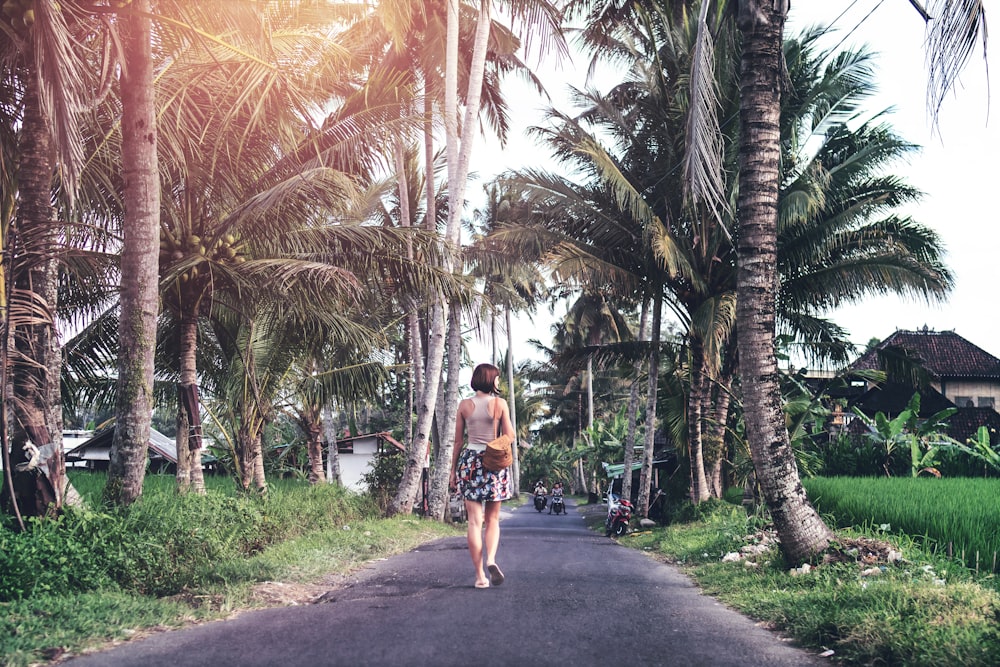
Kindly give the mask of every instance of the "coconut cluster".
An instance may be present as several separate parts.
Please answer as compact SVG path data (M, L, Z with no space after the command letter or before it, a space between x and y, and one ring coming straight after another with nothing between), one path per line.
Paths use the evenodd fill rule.
M0 8L3 14L14 29L19 33L23 34L34 24L35 20L34 0L5 0Z
M242 247L233 234L227 234L214 238L207 239L193 234L178 239L165 230L161 232L160 251L160 260L161 266L168 266L178 262L187 257L195 256L221 264L241 264L247 260L241 252ZM198 266L194 266L180 276L180 280L184 283L199 276Z

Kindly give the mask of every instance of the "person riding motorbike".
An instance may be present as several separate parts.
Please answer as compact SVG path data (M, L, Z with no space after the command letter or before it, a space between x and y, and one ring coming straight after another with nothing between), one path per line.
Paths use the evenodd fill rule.
M549 504L549 514L552 514L552 506L557 502L561 504L565 502L563 500L563 490L561 482L556 482L553 486L551 494L551 501ZM564 503L563 505L563 509L565 507Z
M547 491L541 478L536 484L533 491L535 508L539 513L544 509L547 503L547 496L546 498Z

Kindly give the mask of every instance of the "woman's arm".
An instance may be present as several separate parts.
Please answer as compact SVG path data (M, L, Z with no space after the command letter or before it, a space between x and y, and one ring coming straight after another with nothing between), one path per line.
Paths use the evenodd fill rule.
M452 483L455 477L457 463L464 445L465 427L465 416L463 412L467 399L463 399L459 404L456 413L456 422L451 467Z

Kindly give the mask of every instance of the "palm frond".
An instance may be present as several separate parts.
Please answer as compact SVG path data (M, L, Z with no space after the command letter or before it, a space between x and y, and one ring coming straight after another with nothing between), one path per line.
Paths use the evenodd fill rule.
M711 34L706 21L710 3L702 1L697 24L697 38L692 59L689 88L690 103L688 111L686 146L684 165L684 184L688 198L692 201L703 202L721 224L728 206L725 191L723 161L723 135L720 129L717 111L719 103L715 88L716 83L714 59L715 50Z
M936 0L928 5L931 16L927 37L928 63L928 108L936 125L945 96L953 89L977 42L981 44L984 62L986 58L987 34L985 6L982 0Z

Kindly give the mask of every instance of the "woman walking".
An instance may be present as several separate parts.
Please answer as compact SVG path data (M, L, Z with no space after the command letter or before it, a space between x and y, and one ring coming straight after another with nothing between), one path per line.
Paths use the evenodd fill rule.
M486 588L503 584L504 575L496 563L496 556L500 535L499 519L501 502L511 497L511 485L508 468L495 472L483 469L483 455L487 443L497 438L497 425L503 435L515 436L507 402L498 396L500 370L492 364L480 364L474 369L471 384L476 393L472 398L464 399L458 405L450 485L461 492L467 512L467 537L468 547L475 569L475 588Z

